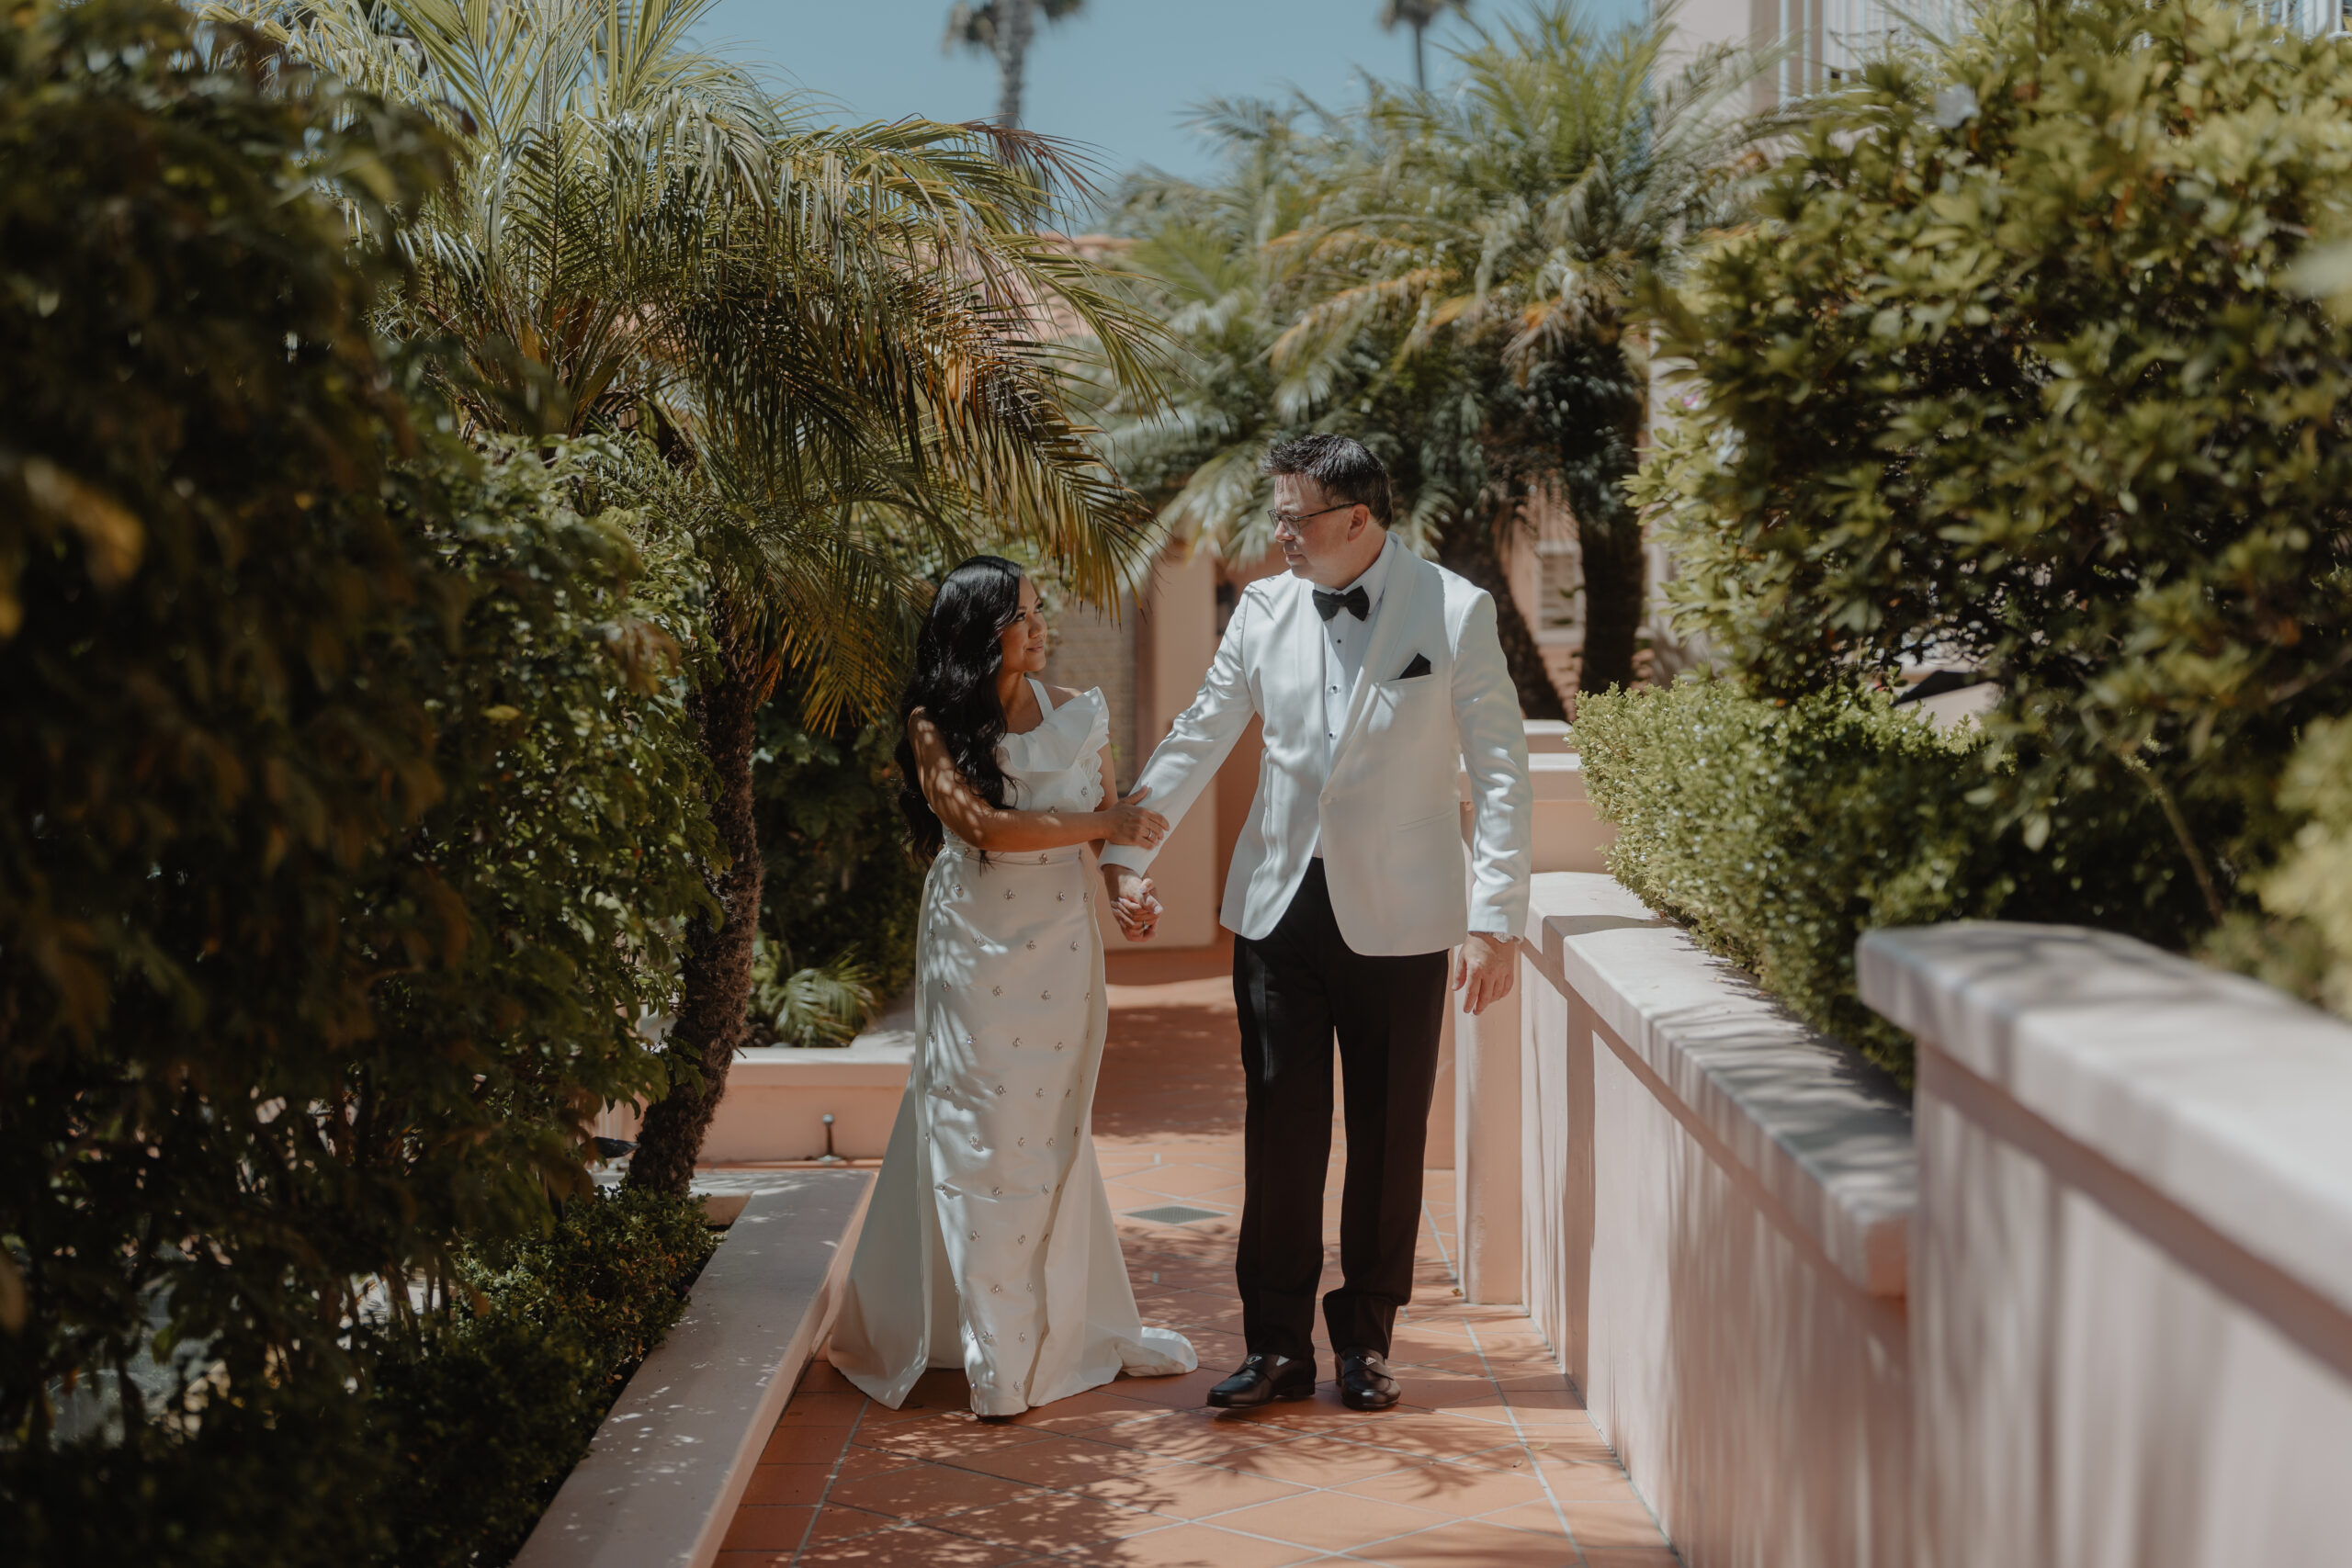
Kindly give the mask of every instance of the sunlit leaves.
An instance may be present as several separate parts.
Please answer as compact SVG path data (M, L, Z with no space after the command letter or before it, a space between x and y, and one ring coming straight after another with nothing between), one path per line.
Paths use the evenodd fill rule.
M2278 30L2239 6L2082 4L1994 8L1941 56L1883 61L1830 99L1760 193L1769 221L1711 252L1681 298L1662 302L1663 346L1694 362L1689 407L1638 486L1688 567L1675 591L1686 613L1763 693L1793 697L1847 671L1886 671L1906 659L1960 660L1987 670L2006 692L1990 725L1998 746L2022 759L2011 807L2027 818L2081 790L2141 791L2177 807L2180 842L2151 844L2211 883L2220 904L2292 826L2272 789L2301 725L2348 702L2329 667L2352 639L2351 333L2290 286L2309 236L2352 218L2352 46ZM1958 85L1974 112L1939 113Z

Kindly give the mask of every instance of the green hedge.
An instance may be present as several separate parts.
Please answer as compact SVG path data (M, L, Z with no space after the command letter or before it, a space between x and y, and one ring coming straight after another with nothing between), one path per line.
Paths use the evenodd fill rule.
M386 1562L402 1568L504 1562L519 1549L632 1372L682 1313L687 1288L714 1248L699 1203L629 1189L573 1201L547 1236L462 1260L458 1279L458 1304L448 1315L389 1328L379 1340L372 1410L393 1464L380 1515L393 1538Z
M2256 881L2264 912L2234 916L2209 942L2204 956L2248 973L2352 1019L2352 717L2319 721L2308 729L2281 782L2278 804L2303 822L2279 863Z
M345 1335L357 1387L291 1391L306 1397L290 1420L285 1404L221 1398L202 1412L208 1443L69 1445L16 1450L0 1468L0 1533L11 1568L118 1568L134 1562L207 1568L446 1568L508 1562L580 1457L626 1380L682 1313L688 1287L715 1247L698 1201L629 1190L573 1200L544 1235L459 1256L448 1305Z
M2352 705L2352 325L2305 297L2297 276L2312 235L2352 232L2352 44L2298 32L2234 0L1996 0L1932 52L1876 60L1819 98L1758 182L1756 219L1707 245L1656 306L1658 357L1690 367L1634 491L1678 567L1667 596L1749 692L1791 700L1840 682L1884 678L1923 656L1973 665L2000 688L1984 728L2013 761L1996 778L2006 814L2046 832L2090 795L2161 796L2167 813L2133 853L2173 861L2207 882L2208 927L2255 908L2256 885L2302 827L2278 786L2307 729Z
M1619 828L1609 868L1653 909L1687 925L1702 944L1747 969L1808 1022L1851 1043L1907 1083L1913 1067L1910 1038L1863 1006L1856 993L1853 951L1859 934L1872 928L1976 918L2079 922L2122 930L2178 946L2195 928L2199 907L2177 860L2143 852L2163 826L2141 800L2060 804L2049 837L2038 850L1992 806L1985 741L1973 725L1941 734L1882 694L1843 687L1782 705L1745 696L1728 682L1687 679L1668 688L1623 691L1582 699L1574 733L1597 810Z
M513 1334L559 1349L591 1393L554 1404L569 1435L550 1448L494 1404L505 1369L450 1375L489 1420L471 1472L417 1491L391 1440L411 1406L361 1397L399 1358L368 1328L368 1284L556 1264L533 1251L559 1198L588 1189L582 1153L599 1105L662 1091L663 1065L631 1024L675 991L674 932L707 904L699 868L714 849L677 649L698 642L688 594L585 499L592 451L459 446L417 362L377 341L370 325L404 278L400 229L443 185L448 150L430 120L278 62L266 41L155 0L30 0L0 18L0 1558L16 1564L362 1564L427 1560L401 1536L439 1517L477 1550L581 1440L577 1417L627 1361L606 1327ZM491 1304L432 1326L432 1367L458 1366L507 1309ZM545 1303L635 1303L644 1288L558 1269ZM674 1270L664 1280L642 1321L674 1311ZM594 1245L634 1258L643 1239L597 1234ZM607 1211L574 1205L557 1237ZM546 1403L548 1367L518 1405Z

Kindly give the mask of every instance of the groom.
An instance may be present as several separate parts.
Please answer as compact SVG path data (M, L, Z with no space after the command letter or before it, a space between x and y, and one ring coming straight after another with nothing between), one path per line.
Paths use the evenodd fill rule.
M1263 716L1265 754L1250 817L1237 843L1220 918L1236 933L1234 983L1247 1090L1244 1207L1236 1260L1248 1359L1207 1396L1209 1405L1238 1409L1312 1394L1317 1378L1311 1339L1322 1258L1322 1196L1329 1156L1335 1034L1343 1070L1348 1154L1340 1224L1341 1284L1321 1303L1343 1403L1361 1411L1389 1408L1401 1393L1385 1363L1395 1315L1409 1297L1421 1199L1422 1156L1453 947L1453 985L1474 1014L1509 992L1529 892L1532 805L1523 728L1488 594L1390 540L1391 483L1379 459L1351 437L1317 434L1276 446L1264 461L1275 487L1274 537L1291 571L1244 590L1197 698L1153 754L1137 783L1172 826L1204 791L1253 716ZM1125 936L1147 941L1160 909L1143 874L1156 852L1115 847L1102 854L1102 874ZM1455 760L1467 766L1475 810L1466 895Z

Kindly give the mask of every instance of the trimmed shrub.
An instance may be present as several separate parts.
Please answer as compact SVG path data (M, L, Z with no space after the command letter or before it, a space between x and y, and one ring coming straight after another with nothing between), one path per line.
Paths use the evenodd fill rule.
M23 1318L0 1338L1 1470L38 1464L67 1391L104 1390L130 1450L201 1447L239 1474L251 1450L300 1454L315 1478L343 1449L289 1435L311 1423L344 1430L335 1404L350 1370L336 1334L359 1279L447 1244L445 1204L416 1200L390 1169L419 1148L386 1103L465 1096L474 1072L452 1056L385 1048L373 1019L378 985L465 942L464 909L428 876L399 877L380 853L444 795L419 658L463 596L400 513L430 507L399 460L422 442L368 318L391 269L316 186L322 173L350 174L356 214L381 223L379 198L414 199L435 176L437 141L425 123L311 81L266 89L265 51L229 30L198 54L182 11L146 0L39 1L0 17L0 1276L22 1276ZM187 1483L178 1561L214 1526L198 1466ZM355 1488L322 1483L303 1506L331 1513ZM205 1345L201 1361L173 1362L169 1341ZM141 1381L146 1359L197 1380Z
M2280 806L2304 820L2285 855L2256 884L2265 914L2236 916L2210 943L2207 954L2352 1019L2352 717L2314 723L2291 761L2280 790Z
M1988 801L1987 739L1973 724L1941 734L1882 694L1845 686L1781 705L1742 695L1730 682L1685 679L1673 686L1585 696L1575 734L1595 807L1619 829L1609 869L1657 912L1686 924L1702 945L1747 969L1810 1024L1848 1042L1907 1083L1914 1061L1911 1038L1864 1006L1855 990L1854 944L1871 928L1976 918L2086 922L2178 944L2199 913L2193 888L2177 861L2141 852L2163 823L2144 798L2054 805L2056 829L2039 850Z
M712 848L675 650L694 627L614 523L583 513L572 453L465 450L369 325L400 273L391 232L441 175L442 144L427 122L295 68L231 26L193 36L185 12L155 0L36 0L0 17L0 1497L12 1563L302 1564L377 1561L392 1547L379 1497L392 1459L355 1393L370 1376L362 1308L379 1280L447 1284L467 1250L538 1233L556 1197L586 1190L581 1145L602 1100L663 1088L660 1060L630 1025L674 986L672 933L707 903L696 861Z
M1758 694L1790 700L1921 657L1975 664L2001 684L1985 733L2007 761L1984 782L2032 842L2055 841L2057 818L2093 796L2154 799L2165 818L2133 854L2168 857L2207 886L2208 924L2252 903L2248 884L2295 832L2275 787L2306 726L2346 708L2352 661L2352 328L2298 290L2292 276L2312 234L2352 225L2352 43L2301 35L2228 0L2058 0L1990 5L1938 56L1875 62L1857 86L1825 96L1806 134L1761 182L1759 220L1703 254L1685 288L1659 299L1660 353L1691 362L1690 403L1635 485L1684 569L1673 590L1686 615Z
M454 1275L454 1306L446 1314L387 1329L376 1345L373 1437L389 1445L395 1469L376 1510L392 1537L385 1562L401 1568L446 1568L505 1562L519 1550L631 1374L683 1312L688 1287L714 1249L699 1201L634 1190L594 1193L569 1204L546 1235L467 1254Z

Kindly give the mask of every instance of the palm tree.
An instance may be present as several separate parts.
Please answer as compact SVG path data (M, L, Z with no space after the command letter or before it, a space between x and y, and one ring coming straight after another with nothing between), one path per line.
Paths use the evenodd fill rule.
M1443 379L1450 396L1477 404L1500 531L1533 487L1555 485L1576 519L1584 575L1586 626L1579 689L1630 684L1645 600L1643 533L1623 491L1645 436L1650 375L1634 291L1705 231L1736 220L1740 152L1771 128L1729 111L1763 62L1728 49L1708 50L1669 72L1672 7L1604 33L1569 0L1540 0L1524 17L1453 52L1464 73L1459 90L1444 96L1376 92L1366 110L1361 178L1338 184L1313 243L1333 287L1285 332L1273 355L1286 379L1312 382L1383 323L1398 330L1398 369Z
M1416 91L1426 91L1425 39L1426 30L1449 10L1467 15L1470 0L1385 0L1379 19L1383 30L1392 31L1400 25L1410 27L1413 38Z
M1224 177L1207 186L1154 175L1132 183L1118 222L1136 241L1125 259L1184 355L1168 407L1112 420L1111 446L1120 470L1158 503L1164 526L1230 559L1254 560L1270 548L1270 486L1258 463L1274 442L1315 430L1339 430L1365 439L1390 468L1400 509L1393 525L1406 542L1490 591L1522 711L1532 717L1563 717L1566 709L1510 591L1504 557L1510 537L1494 525L1497 479L1472 376L1448 373L1429 356L1399 362L1399 329L1377 318L1359 323L1283 374L1276 352L1289 329L1334 288L1313 243L1317 215L1368 175L1363 126L1300 104L1283 107L1249 101L1207 105L1194 121L1226 150Z
M630 1180L682 1193L744 1030L763 875L751 794L757 710L788 670L811 716L885 707L927 568L1011 535L1058 563L1082 592L1107 596L1134 569L1149 517L1093 453L1065 372L1089 355L1102 378L1148 403L1153 378L1150 323L1040 228L1067 175L1050 146L1014 131L911 122L842 130L804 125L737 69L685 42L711 0L313 0L293 14L243 0L302 57L382 95L435 108L462 153L454 192L422 216L394 329L444 353L442 376L463 415L481 429L605 439L607 500L635 506L650 552L684 562L711 633L691 663L712 817L729 860L708 871L718 915L686 932L667 1096L648 1110Z
M1183 356L1175 391L1163 406L1129 408L1114 401L1109 446L1119 471L1160 505L1159 519L1172 536L1194 541L1228 560L1251 560L1271 548L1271 487L1258 462L1272 444L1312 426L1317 411L1305 403L1282 401L1271 362L1272 347L1303 292L1296 272L1297 248L1283 244L1313 213L1329 139L1300 130L1304 108L1282 109L1250 100L1205 105L1193 123L1226 150L1226 177L1205 186L1154 174L1136 177L1123 194L1116 226L1134 242L1124 259L1149 308L1159 317Z
M1025 62L1039 17L1051 23L1081 10L1085 0L980 0L978 5L960 0L951 10L942 47L950 51L960 46L992 56L1000 73L1000 107L997 124L1007 130L1021 126L1025 78Z

